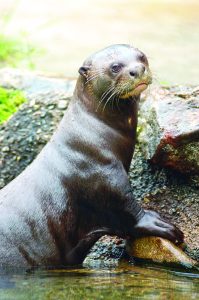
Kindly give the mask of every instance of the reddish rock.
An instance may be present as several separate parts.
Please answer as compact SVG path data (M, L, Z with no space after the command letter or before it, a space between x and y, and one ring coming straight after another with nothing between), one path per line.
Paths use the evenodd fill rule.
M170 167L178 171L185 173L199 174L199 87L192 87L186 88L174 87L176 88L164 89L155 89L142 105L140 113L141 119L139 127L140 132L139 139L144 146L144 150L147 158L153 163L166 167Z

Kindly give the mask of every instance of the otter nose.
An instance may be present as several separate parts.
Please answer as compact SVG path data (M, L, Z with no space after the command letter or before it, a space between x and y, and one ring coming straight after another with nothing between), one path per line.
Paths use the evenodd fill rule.
M145 70L145 66L142 64L136 66L135 67L130 69L132 70L129 71L129 73L131 77L136 77L134 78L139 77L140 77L144 74Z

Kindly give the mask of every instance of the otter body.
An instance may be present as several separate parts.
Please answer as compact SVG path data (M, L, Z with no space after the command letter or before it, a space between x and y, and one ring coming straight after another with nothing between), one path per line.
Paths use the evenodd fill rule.
M49 142L33 162L15 179L0 191L0 265L23 266L51 266L58 267L81 263L93 244L104 234L116 234L124 238L128 236L133 237L145 235L156 235L165 237L171 240L181 242L183 238L181 231L165 221L156 213L143 210L133 198L128 178L128 172L135 145L137 120L138 103L140 94L151 81L151 77L146 57L139 50L127 45L114 45L96 53L87 60L81 68L73 98L57 130Z

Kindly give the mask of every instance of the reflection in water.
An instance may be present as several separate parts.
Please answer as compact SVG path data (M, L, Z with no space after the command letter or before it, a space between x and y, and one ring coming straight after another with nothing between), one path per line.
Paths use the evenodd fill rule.
M39 270L27 273L21 270L15 271L11 270L1 271L0 288L0 299L18 300L33 299L113 299L115 300L124 298L127 299L190 299L199 299L199 274L185 273L164 269L148 267L124 266L114 269L89 269L51 270L52 271Z

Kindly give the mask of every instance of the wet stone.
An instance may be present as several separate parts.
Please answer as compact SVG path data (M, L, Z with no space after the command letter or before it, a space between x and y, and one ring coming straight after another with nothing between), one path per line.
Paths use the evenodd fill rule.
M165 239L157 237L144 237L142 238L138 238L131 242L128 242L127 246L127 250L130 256L131 256L135 259L146 260L154 262L154 263L167 264L185 267L191 269L197 267L197 262L192 259L186 255L183 251L180 246L176 246L171 242Z

